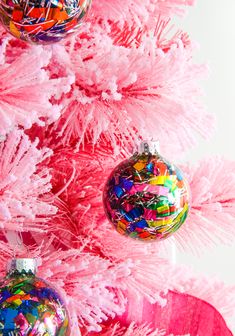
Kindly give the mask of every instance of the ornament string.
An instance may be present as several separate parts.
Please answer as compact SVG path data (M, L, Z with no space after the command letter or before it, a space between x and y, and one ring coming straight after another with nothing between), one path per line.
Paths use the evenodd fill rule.
M8 242L12 248L12 258L14 259L18 257L20 255L24 255L25 258L30 258L30 250L28 246L24 243L23 239L22 232L18 231L20 232L7 231L5 233L5 236L8 241Z

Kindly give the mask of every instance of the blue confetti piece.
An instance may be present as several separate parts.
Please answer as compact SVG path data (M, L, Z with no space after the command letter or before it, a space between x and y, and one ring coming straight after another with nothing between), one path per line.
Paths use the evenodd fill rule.
M152 173L154 172L154 167L153 163L150 163L146 165L147 172L148 171Z
M134 232L136 230L136 226L135 223L133 223L129 225L128 228L129 233L130 232Z
M120 209L120 212L121 214L124 218L126 220L129 222L131 222L135 219L134 218L130 213L125 211L124 209Z
M0 297L0 304L6 300L8 298L12 296L12 295L9 291L5 290L1 292Z
M129 191L132 187L134 183L133 182L133 181L123 178L120 178L120 182L121 188L122 186L125 190Z
M183 180L183 176L181 172L177 167L176 170L175 169L177 177L179 181L182 181Z
M146 221L146 220L143 219L135 223L136 227L141 228L149 227L148 226L148 225Z
M13 329L14 331L15 325L14 319L17 317L18 314L18 311L15 309L14 309L8 308L10 309L6 309L5 324L5 329Z
M135 207L137 208L133 208L130 212L129 210L129 215L131 215L134 219L137 218L139 218L142 214L143 216L144 211L143 208L139 207Z
M123 196L125 192L124 191L120 186L114 186L113 190L116 196L119 198Z

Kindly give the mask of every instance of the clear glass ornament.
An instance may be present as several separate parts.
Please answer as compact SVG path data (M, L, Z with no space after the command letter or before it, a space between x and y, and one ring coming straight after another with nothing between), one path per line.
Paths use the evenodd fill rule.
M46 44L56 42L60 40L76 30L81 24L84 18L88 12L91 4L91 0L28 0L30 1L22 0L0 0L0 19L3 26L14 36L22 40L37 44Z
M158 143L154 142L151 143L145 142L141 144L139 152L135 153L131 158L120 163L113 171L109 177L104 188L103 199L105 211L109 219L120 234L126 235L132 238L143 240L159 240L167 238L180 228L186 219L189 208L189 201L190 195L188 185L180 169L168 161L158 154Z

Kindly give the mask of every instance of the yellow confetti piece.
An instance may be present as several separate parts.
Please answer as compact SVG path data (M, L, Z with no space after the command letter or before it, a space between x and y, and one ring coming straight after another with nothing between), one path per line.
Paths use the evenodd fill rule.
M126 224L121 221L119 221L117 225L118 225L118 227L124 230L126 230Z
M123 235L125 234L125 230L124 230L118 226L117 227L117 232Z
M173 184L171 190L173 192L177 189L177 185L175 184Z
M46 305L40 304L37 309L39 310L37 311L43 312L45 310L45 306Z
M16 294L21 295L25 295L25 292L21 290Z
M158 213L161 213L167 210L169 210L169 206L168 205L164 205L157 208L157 210Z
M15 37L20 38L21 34L20 32L12 21L10 21L10 23L9 27L11 32Z
M133 167L138 171L140 171L144 169L145 168L146 162L138 161Z
M162 220L156 221L147 221L149 225L149 226L154 227L160 227L164 225L164 226L167 225L171 224L172 223L172 219L167 219L169 220L163 219Z
M163 233L169 230L169 227L167 226L163 228L158 230L158 232Z
M187 202L184 206L184 207L177 217L176 219L179 220L183 217L185 213L188 209L188 205Z
M16 299L15 301L14 299L14 304L18 306L19 306L23 303L22 302L20 299Z
M63 322L63 327L69 326L68 325L68 319L65 319L64 324Z
M169 178L166 176L157 176L152 178L149 180L149 182L150 184L155 185L164 185L165 181Z
M123 222L119 221L117 224L117 231L121 234L125 234L126 230L126 226Z

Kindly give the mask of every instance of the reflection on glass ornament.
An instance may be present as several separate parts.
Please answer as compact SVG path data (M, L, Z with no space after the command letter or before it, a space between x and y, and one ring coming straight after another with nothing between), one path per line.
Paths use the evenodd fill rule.
M76 30L81 24L89 9L91 4L91 0L0 0L0 17L2 25L14 36L18 38L29 42L39 44L44 43L52 43L60 40Z
M119 233L136 239L145 240L160 240L168 237L180 228L186 219L189 208L189 187L180 170L174 164L170 163L158 154L156 147L156 142L150 143L145 142L141 144L140 152L134 154L131 158L120 163L112 172L107 181L104 189L103 198L105 211L109 219Z
M36 267L35 259L15 259L12 260L6 277L0 283L0 335L41 336L69 336L69 323L67 311L59 294L46 282L35 275Z

